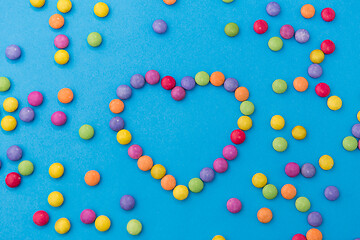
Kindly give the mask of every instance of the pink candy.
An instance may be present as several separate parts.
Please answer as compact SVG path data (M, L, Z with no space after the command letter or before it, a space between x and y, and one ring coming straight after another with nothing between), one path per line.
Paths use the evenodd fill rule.
M227 208L229 212L234 213L238 213L242 208L242 204L240 200L236 198L232 198L227 201Z
M28 96L28 101L30 105L34 106L38 106L42 104L43 100L43 96L40 92L36 91L31 92Z
M67 48L69 44L69 40L68 37L62 34L61 34L57 36L56 36L54 40L54 43L57 48L62 49Z
M151 85L157 84L160 80L160 76L158 72L155 70L151 70L149 71L145 74L145 78L146 82L150 84Z
M142 148L138 145L134 144L135 145L130 146L128 150L128 154L130 158L134 159L138 159L142 156L143 152Z
M218 158L214 161L213 166L214 170L219 173L224 173L228 168L228 164L226 160L222 158Z
M51 117L51 121L54 125L59 126L64 125L66 123L67 119L67 117L65 113L61 111L56 111L58 112L54 112Z
M290 177L296 177L300 172L300 168L298 164L293 162L291 162L287 164L285 168L285 173Z
M231 145L228 145L223 148L223 155L225 159L229 160L233 160L237 157L238 153L238 152L235 146Z
M181 86L177 86L173 88L171 92L171 95L174 100L179 101L183 100L185 97L186 93L184 89L185 88L179 87Z
M94 211L90 209L86 209L82 211L80 216L80 220L84 223L86 224L90 224L94 222L96 217L96 215Z

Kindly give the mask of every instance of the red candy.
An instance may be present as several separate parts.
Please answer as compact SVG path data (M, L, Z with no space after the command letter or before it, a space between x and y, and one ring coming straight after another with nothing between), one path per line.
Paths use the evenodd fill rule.
M176 84L176 82L174 78L170 76L166 76L162 78L161 83L162 87L167 90L170 90L174 88Z
M13 188L17 187L21 182L21 177L18 173L14 172L12 172L8 174L5 179L5 182L8 187Z
M255 21L254 25L253 27L255 32L259 34L261 34L265 33L268 29L268 25L266 21L260 19L260 20Z
M335 17L335 11L331 8L324 8L321 13L321 15L324 21L329 22L333 21Z
M320 83L316 85L315 90L316 94L321 97L327 97L330 93L330 87L325 83Z
M47 212L43 211L38 211L34 213L33 217L33 221L36 225L41 226L43 226L47 224L49 220L49 216Z
M245 134L242 130L238 129L237 129L232 132L230 137L232 142L235 144L240 144L244 142L246 138L246 136Z
M304 235L300 234L297 234L293 236L292 240L306 240L306 237Z
M321 44L321 49L324 53L325 54L330 54L334 52L335 50L335 44L330 40L324 40Z

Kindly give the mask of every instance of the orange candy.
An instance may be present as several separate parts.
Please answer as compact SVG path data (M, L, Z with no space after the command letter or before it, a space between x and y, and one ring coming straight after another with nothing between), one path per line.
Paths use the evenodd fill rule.
M300 92L305 92L303 91L307 90L308 86L308 81L303 77L298 77L294 79L293 84L293 85L295 89L296 90Z
M176 0L163 0L164 3L168 5L172 5L177 2L176 1Z
M235 91L235 97L237 100L242 102L247 100L249 97L249 92L247 88L243 87L238 87Z
M309 230L306 235L306 239L309 240L322 240L323 238L322 234L318 229L314 228L313 228Z
M100 175L97 171L93 170L89 170L91 171L88 171L85 175L84 179L87 185L88 184L90 186L94 186L98 184L100 180Z
M258 211L257 216L258 220L262 223L269 223L272 219L273 215L270 209L266 208L262 208Z
M224 83L225 79L225 77L223 73L219 72L215 72L211 74L210 78L210 82L215 86L220 86Z
M148 171L152 168L153 164L153 161L151 157L145 155L143 156L142 156L138 159L137 164L140 170L144 171Z
M281 194L285 199L289 200L293 199L296 195L297 192L295 187L291 184L287 184L283 186L281 190Z
M65 88L61 89L58 93L58 100L62 103L66 104L71 102L72 101L74 96L72 90L68 88Z
M303 17L308 19L311 18L315 15L315 8L310 4L305 4L301 9L301 14Z
M176 181L174 177L171 175L168 175L164 176L161 180L161 185L164 190L169 190L167 191L174 189L176 185Z
M119 99L115 99L111 101L109 105L110 111L117 114L117 113L121 113L124 109L124 103Z
M59 14L55 14L51 16L49 20L49 24L52 28L57 29L61 28L62 27L63 27L65 21L63 17Z

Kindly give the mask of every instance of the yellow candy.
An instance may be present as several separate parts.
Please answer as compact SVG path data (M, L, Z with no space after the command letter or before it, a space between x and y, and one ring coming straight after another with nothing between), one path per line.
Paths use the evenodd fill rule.
M57 4L57 8L60 12L65 13L69 12L71 10L72 6L72 4L70 0L59 0Z
M61 218L57 220L55 224L55 231L60 234L64 234L68 232L69 231L71 226L70 221L66 218Z
M55 191L51 193L48 196L48 202L51 206L56 207L58 207L62 205L64 201L63 195L59 192Z
M360 123L360 110L357 115L357 118Z
M175 198L175 199L179 200L183 200L187 198L189 193L189 191L187 187L183 185L180 185L176 186L173 190L173 195Z
M292 130L292 136L297 140L302 140L306 137L307 133L305 128L301 126L295 126Z
M321 64L319 63L323 62L325 56L323 52L321 50L317 49L315 50L313 50L310 55L310 59L313 63L317 64Z
M97 2L99 3L95 4L94 8L94 12L96 16L101 17L105 17L107 16L109 12L109 8L106 3L101 2Z
M1 128L2 126L3 130L7 131L11 131L15 129L17 125L17 122L15 118L11 116L6 116L2 119L1 124Z
M334 165L334 161L332 157L328 155L324 155L320 157L319 162L319 166L324 170L328 170L332 169L333 165Z
M65 50L58 50L55 54L54 58L55 62L61 65L63 65L67 63L68 63L69 59L69 55L67 51Z
M95 221L95 226L97 230L102 232L106 231L110 228L111 224L111 222L109 218L107 216L101 215L102 216L98 216Z
M58 163L53 163L49 168L49 175L53 178L59 178L63 175L64 171L64 168L62 164Z
M340 109L342 106L342 100L337 96L332 96L328 98L327 103L327 104L329 108L330 109L335 111Z
M271 119L271 120L270 124L273 129L277 130L281 130L285 125L285 121L283 117L279 115L274 115Z
M6 112L13 112L17 110L18 106L18 102L16 98L13 97L9 97L5 99L3 103L3 107Z
M34 7L39 8L43 7L45 3L45 0L30 0L30 4Z
M223 236L219 235L217 235L211 240L226 240Z
M251 129L252 125L252 119L250 117L246 116L241 116L238 120L237 122L238 126L241 130L247 131L247 130Z
M264 174L260 173L256 173L252 178L252 183L255 187L259 188L263 188L267 183L267 178Z
M151 174L154 179L161 179L165 176L166 172L166 171L165 167L160 164L157 164L153 166L151 170Z
M117 134L117 140L120 144L125 145L129 144L130 143L132 138L131 134L128 130L124 129L120 130Z

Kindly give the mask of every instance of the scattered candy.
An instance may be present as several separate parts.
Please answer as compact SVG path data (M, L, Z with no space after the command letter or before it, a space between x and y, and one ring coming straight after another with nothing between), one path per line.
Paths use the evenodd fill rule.
M120 207L124 210L128 211L133 209L135 206L135 199L130 195L125 195L121 197L120 202Z
M109 12L109 8L108 5L102 2L97 2L99 3L96 3L94 7L94 11L95 15L102 18L107 16Z
M155 32L159 34L162 34L166 32L167 30L167 25L165 21L161 19L159 19L154 21L152 27L154 31Z
M224 30L226 35L230 37L235 37L239 32L239 28L237 24L235 23L229 23L225 26Z
M252 125L252 121L250 117L246 116L241 116L238 120L237 122L238 126L241 130L246 131L250 129L251 129Z
M176 3L176 0L163 0L164 3L168 5L172 5Z
M287 164L285 168L285 172L287 176L292 177L292 178L298 176L300 172L300 168L298 164L294 162L291 162Z
M234 1L235 0L221 0L225 3L230 3Z
M173 88L171 92L171 95L174 100L179 101L183 100L185 97L186 93L184 89L185 88L179 87L181 86L177 86Z
M228 168L228 164L226 160L222 158L218 158L214 161L213 166L214 170L219 173L224 173Z
M142 224L140 223L141 222L135 219L133 219L129 221L127 225L127 230L129 234L133 235L137 235L141 233L142 229ZM165 1L167 0L163 0Z
M237 80L233 78L227 78L224 83L224 87L226 91L230 92L234 92L239 86L239 84Z
M45 3L45 0L30 0L30 4L34 7L39 8L43 7Z
M295 40L300 43L305 43L309 41L310 35L308 31L304 29L300 29L295 32Z
M109 107L109 108L111 112L116 114L121 113L124 109L124 103L119 99L114 99L110 102Z
M306 137L307 133L305 128L302 126L295 126L292 130L292 135L294 138L294 139L298 140L302 140Z
M33 217L33 221L36 225L41 226L42 226L46 225L49 221L49 216L47 212L43 211L38 211L34 213Z
M281 9L279 4L275 2L269 2L266 7L266 9L267 13L271 16L276 16L280 13Z
M266 21L261 19L256 21L255 22L253 26L254 31L259 34L264 34L268 29L268 25Z
M13 188L14 188L20 185L21 181L21 177L18 173L14 172L12 172L8 174L7 175L5 178L5 182L8 187Z
M81 139L87 140L91 139L94 135L94 128L91 126L87 124L84 124L84 125L80 127L79 131L79 135Z
M80 217L81 222L83 222L85 224L90 224L94 222L96 218L96 214L93 210L89 209L86 209L81 212Z
M308 222L311 226L316 227L320 226L322 223L322 217L320 213L318 212L312 212L308 214L307 220Z
M164 77L163 77L161 81L161 85L165 90L169 90L173 89L176 85L176 82L174 78L170 76L166 76Z
M0 77L0 92L4 92L9 90L11 85L11 84L8 78L4 77Z
M43 95L41 93L37 91L34 91L29 94L27 99L28 99L29 104L32 106L38 106L42 104L43 100Z
M134 159L138 159L142 156L143 152L142 148L138 145L135 144L131 146L128 149L128 154L130 158Z
M171 175L165 175L161 180L161 185L163 189L169 191L174 189L176 185L176 179Z
M126 85L121 85L117 88L116 93L116 94L121 100L125 100L130 98L132 94L132 91L130 87Z
M331 8L324 8L321 13L321 15L324 21L329 22L333 21L335 17L335 11Z
M97 47L101 45L102 41L102 36L97 32L93 32L88 35L87 40L88 44L92 47Z
M5 116L1 121L1 128L2 126L3 130L8 131L12 131L16 128L17 124L17 122L15 118L11 116Z
M225 77L223 73L219 72L213 72L210 77L210 82L215 86L219 86L223 85L224 81L225 81Z
M235 97L237 100L242 102L247 100L249 97L249 92L247 88L243 87L238 87L235 91Z
M6 57L11 60L15 60L19 58L20 58L21 54L21 50L19 46L15 45L10 45L6 48L5 53Z
M334 201L338 199L339 195L339 191L337 187L333 186L329 186L325 189L324 194L326 198L327 199L331 201Z
M64 26L65 21L63 17L59 14L55 14L50 17L49 22L50 27L52 27L54 29L59 29Z
M315 88L315 91L318 96L323 97L327 97L330 93L330 87L325 83L318 83Z
M265 198L269 200L271 200L275 198L276 198L276 197L278 193L278 191L276 187L272 184L267 184L267 186L266 184L262 190L262 193Z
M306 240L322 240L323 237L321 232L317 229L313 228L309 230L306 235Z
M64 172L64 168L62 164L58 163L53 163L49 168L49 175L53 178L61 178L59 177L63 176Z
M329 97L327 101L327 105L329 108L330 109L334 111L339 110L342 106L342 100L337 96L332 96L330 97Z
M352 129L352 133L354 137L359 138L360 138L360 124L357 124L353 125Z
M132 76L130 80L130 84L133 88L138 89L142 88L145 84L145 78L140 74L136 74Z
M195 76L195 81L198 85L203 86L204 86L208 84L210 80L210 76L206 72L202 71L200 72L198 72Z
M100 181L100 175L97 171L93 170L89 170L91 171L88 171L85 175L84 179L87 185L92 186L93 186L97 185Z
M26 176L31 175L33 173L34 169L33 163L27 160L23 161L18 165L18 170L21 175Z
M324 40L321 44L321 50L322 50L324 54L330 54L334 52L335 50L335 44L330 40Z
M316 169L313 164L309 163L305 163L302 167L301 170L301 174L306 178L312 178L316 173Z
M228 145L223 148L223 152L222 152L225 159L228 160L233 160L237 157L238 153L238 152L235 146L231 145Z
M114 131L118 132L123 129L125 124L123 119L120 117L114 117L110 120L109 124L110 128Z
M151 157L147 156L142 156L138 159L137 164L139 169L143 171L150 171L148 170L152 169L153 165L153 161Z
M59 0L57 4L57 8L60 12L64 13L68 13L71 9L72 8L72 4L70 0Z
M283 129L285 125L285 121L283 117L279 115L274 115L271 119L270 123L271 127L275 130L279 130Z
M291 184L285 184L281 189L281 195L282 195L284 199L290 200L294 198L296 196L297 192L295 187Z
M317 64L311 64L308 68L308 73L310 77L314 78L318 78L322 76L323 72L323 71L321 66Z
M309 200L305 197L300 197L296 199L295 205L296 209L301 212L306 212L310 209L311 205Z
M305 236L302 234L297 234L293 236L292 240L307 240Z
M217 235L213 237L212 240L226 240L223 236L219 235ZM228 1L232 2L234 0L223 0L223 2L227 2Z
M200 177L203 182L210 182L214 180L215 174L214 170L210 168L206 167L207 168L203 168L200 172Z
M19 118L24 122L30 122L34 120L35 114L34 110L33 109L29 107L24 107L26 108L22 108L19 113Z
M284 93L287 89L287 84L284 80L280 79L275 80L272 84L272 88L275 93L280 94Z
M180 185L176 186L173 190L173 195L175 199L179 200L183 200L187 198L189 192L187 187L183 185Z
M322 50L316 49L312 51L310 55L310 59L313 63L318 64L322 63L324 59L325 56Z
M69 231L71 226L70 221L66 218L61 218L57 220L55 224L55 231L60 234L64 234L68 232Z
M23 153L22 149L18 146L16 145L14 145L8 148L6 153L9 160L13 161L17 161L21 159L23 154Z
M344 138L342 143L345 150L350 151L354 151L358 146L358 144L357 139L351 136L349 136Z
M158 72L155 70L151 70L147 72L145 76L145 79L148 84L153 85L157 84L160 80L160 76Z
M98 231L103 232L107 231L110 227L111 226L111 222L109 218L107 216L101 215L97 217L95 221L95 227Z
M69 53L65 50L59 50L55 53L54 58L55 62L59 64L60 65L64 65L68 63L69 61L69 57L70 59Z
M333 165L334 165L334 161L332 157L328 155L324 155L320 157L319 162L319 166L324 170L328 170L332 169Z
M280 51L282 49L283 45L283 40L282 42L281 38L277 37L273 37L269 39L268 43L268 47L273 51Z
M257 219L258 217L259 222L264 223L269 223L272 219L273 215L271 210L267 208L262 208L258 211L257 215Z
M232 132L230 136L231 141L235 144L240 144L244 142L246 138L246 137L245 133L241 130L239 129L237 129L233 131Z
M252 115L254 113L255 107L253 103L249 101L243 101L240 106L240 110L242 114L247 115Z
M293 84L295 90L299 92L303 92L307 90L308 86L308 81L303 77L298 77L294 79Z
M301 10L301 14L304 18L308 19L313 17L315 14L315 9L313 5L309 4L306 4L302 6Z
M192 178L189 182L188 186L190 191L194 193L198 193L202 191L204 187L204 185L203 181L199 178Z
M294 32L295 32L293 27L291 25L285 24L287 25L283 25L280 30L280 34L282 38L286 39L290 39L294 36Z
M195 86L195 79L193 77L187 76L183 78L182 78L181 82L181 86L186 90L188 90L188 91L193 89Z
M74 97L72 90L68 88L64 88L62 89L58 92L58 96L57 96L59 101L62 103L66 104L72 102L72 101Z
M267 178L264 174L260 173L256 173L252 178L252 184L257 188L263 188L267 183Z
M274 139L272 144L275 151L280 152L284 152L287 148L288 144L286 140L282 137L278 137Z
M242 204L240 200L236 198L230 198L227 202L227 207L228 211L232 213L236 213L240 212L241 208L242 208Z
M158 179L158 180L164 177L166 173L166 170L164 166L160 164L158 164L154 165L151 169L151 175L154 179Z
M58 112L54 112L51 117L51 122L55 125L57 126L61 126L65 124L67 120L67 117L65 113L61 111L56 111Z
M60 192L56 191L52 192L48 195L48 201L49 205L51 205L53 207L58 207L62 205L64 201L64 197L63 196Z

